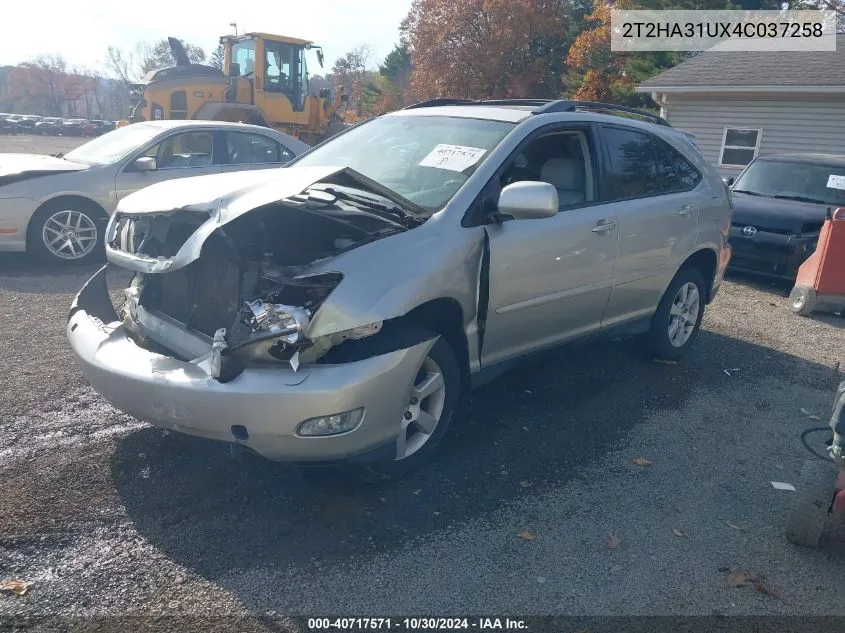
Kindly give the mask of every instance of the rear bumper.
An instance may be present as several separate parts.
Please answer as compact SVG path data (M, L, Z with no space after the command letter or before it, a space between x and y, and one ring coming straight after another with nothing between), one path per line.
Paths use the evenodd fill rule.
M731 227L730 241L733 251L730 267L733 270L739 270L782 279L794 280L799 267L815 249L817 238L765 232L761 230L753 237L744 236L740 227Z
M396 441L414 376L434 341L426 341L409 348L342 365L301 365L296 373L287 365L256 364L247 366L236 378L224 383L208 376L198 365L147 350L134 342L115 315L107 293L104 268L88 281L73 303L66 332L80 366L94 389L119 409L154 425L206 438L236 443L231 426L246 426L249 438L236 441L270 459L301 462L332 461L356 457ZM339 435L323 437L298 437L297 428L305 420L364 407L364 419L355 430Z

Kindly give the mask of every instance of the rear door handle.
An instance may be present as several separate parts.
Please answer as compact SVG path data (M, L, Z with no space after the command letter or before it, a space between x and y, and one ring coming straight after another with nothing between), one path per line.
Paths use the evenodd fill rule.
M683 205L678 211L678 215L682 216L687 217L691 216L693 211L693 206L691 205Z
M613 230L617 227L615 222L601 221L590 230L595 233L599 234L603 234Z

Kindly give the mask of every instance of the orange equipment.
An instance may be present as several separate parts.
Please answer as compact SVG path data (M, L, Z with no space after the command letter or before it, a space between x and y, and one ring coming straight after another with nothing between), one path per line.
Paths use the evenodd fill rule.
M805 316L816 310L835 312L845 310L845 208L839 208L834 211L828 210L827 218L821 230L815 251L799 268L795 284L790 296L791 308L794 313Z

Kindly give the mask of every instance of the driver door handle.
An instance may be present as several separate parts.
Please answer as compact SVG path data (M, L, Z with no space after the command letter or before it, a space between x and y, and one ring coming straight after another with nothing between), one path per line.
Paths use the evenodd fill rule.
M604 234L615 229L616 227L616 222L602 221L597 223L591 230L595 233L600 234Z
M691 205L683 205L678 211L678 215L685 217L689 217L692 214L693 210L693 206Z

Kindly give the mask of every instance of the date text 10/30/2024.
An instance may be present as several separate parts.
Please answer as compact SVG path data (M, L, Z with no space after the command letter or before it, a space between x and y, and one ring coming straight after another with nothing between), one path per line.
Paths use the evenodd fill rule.
M448 618L421 617L417 618L309 618L307 624L309 631L362 631L366 630L433 631L464 630L494 631L499 630L528 631L527 623L519 619L488 617L490 618Z

